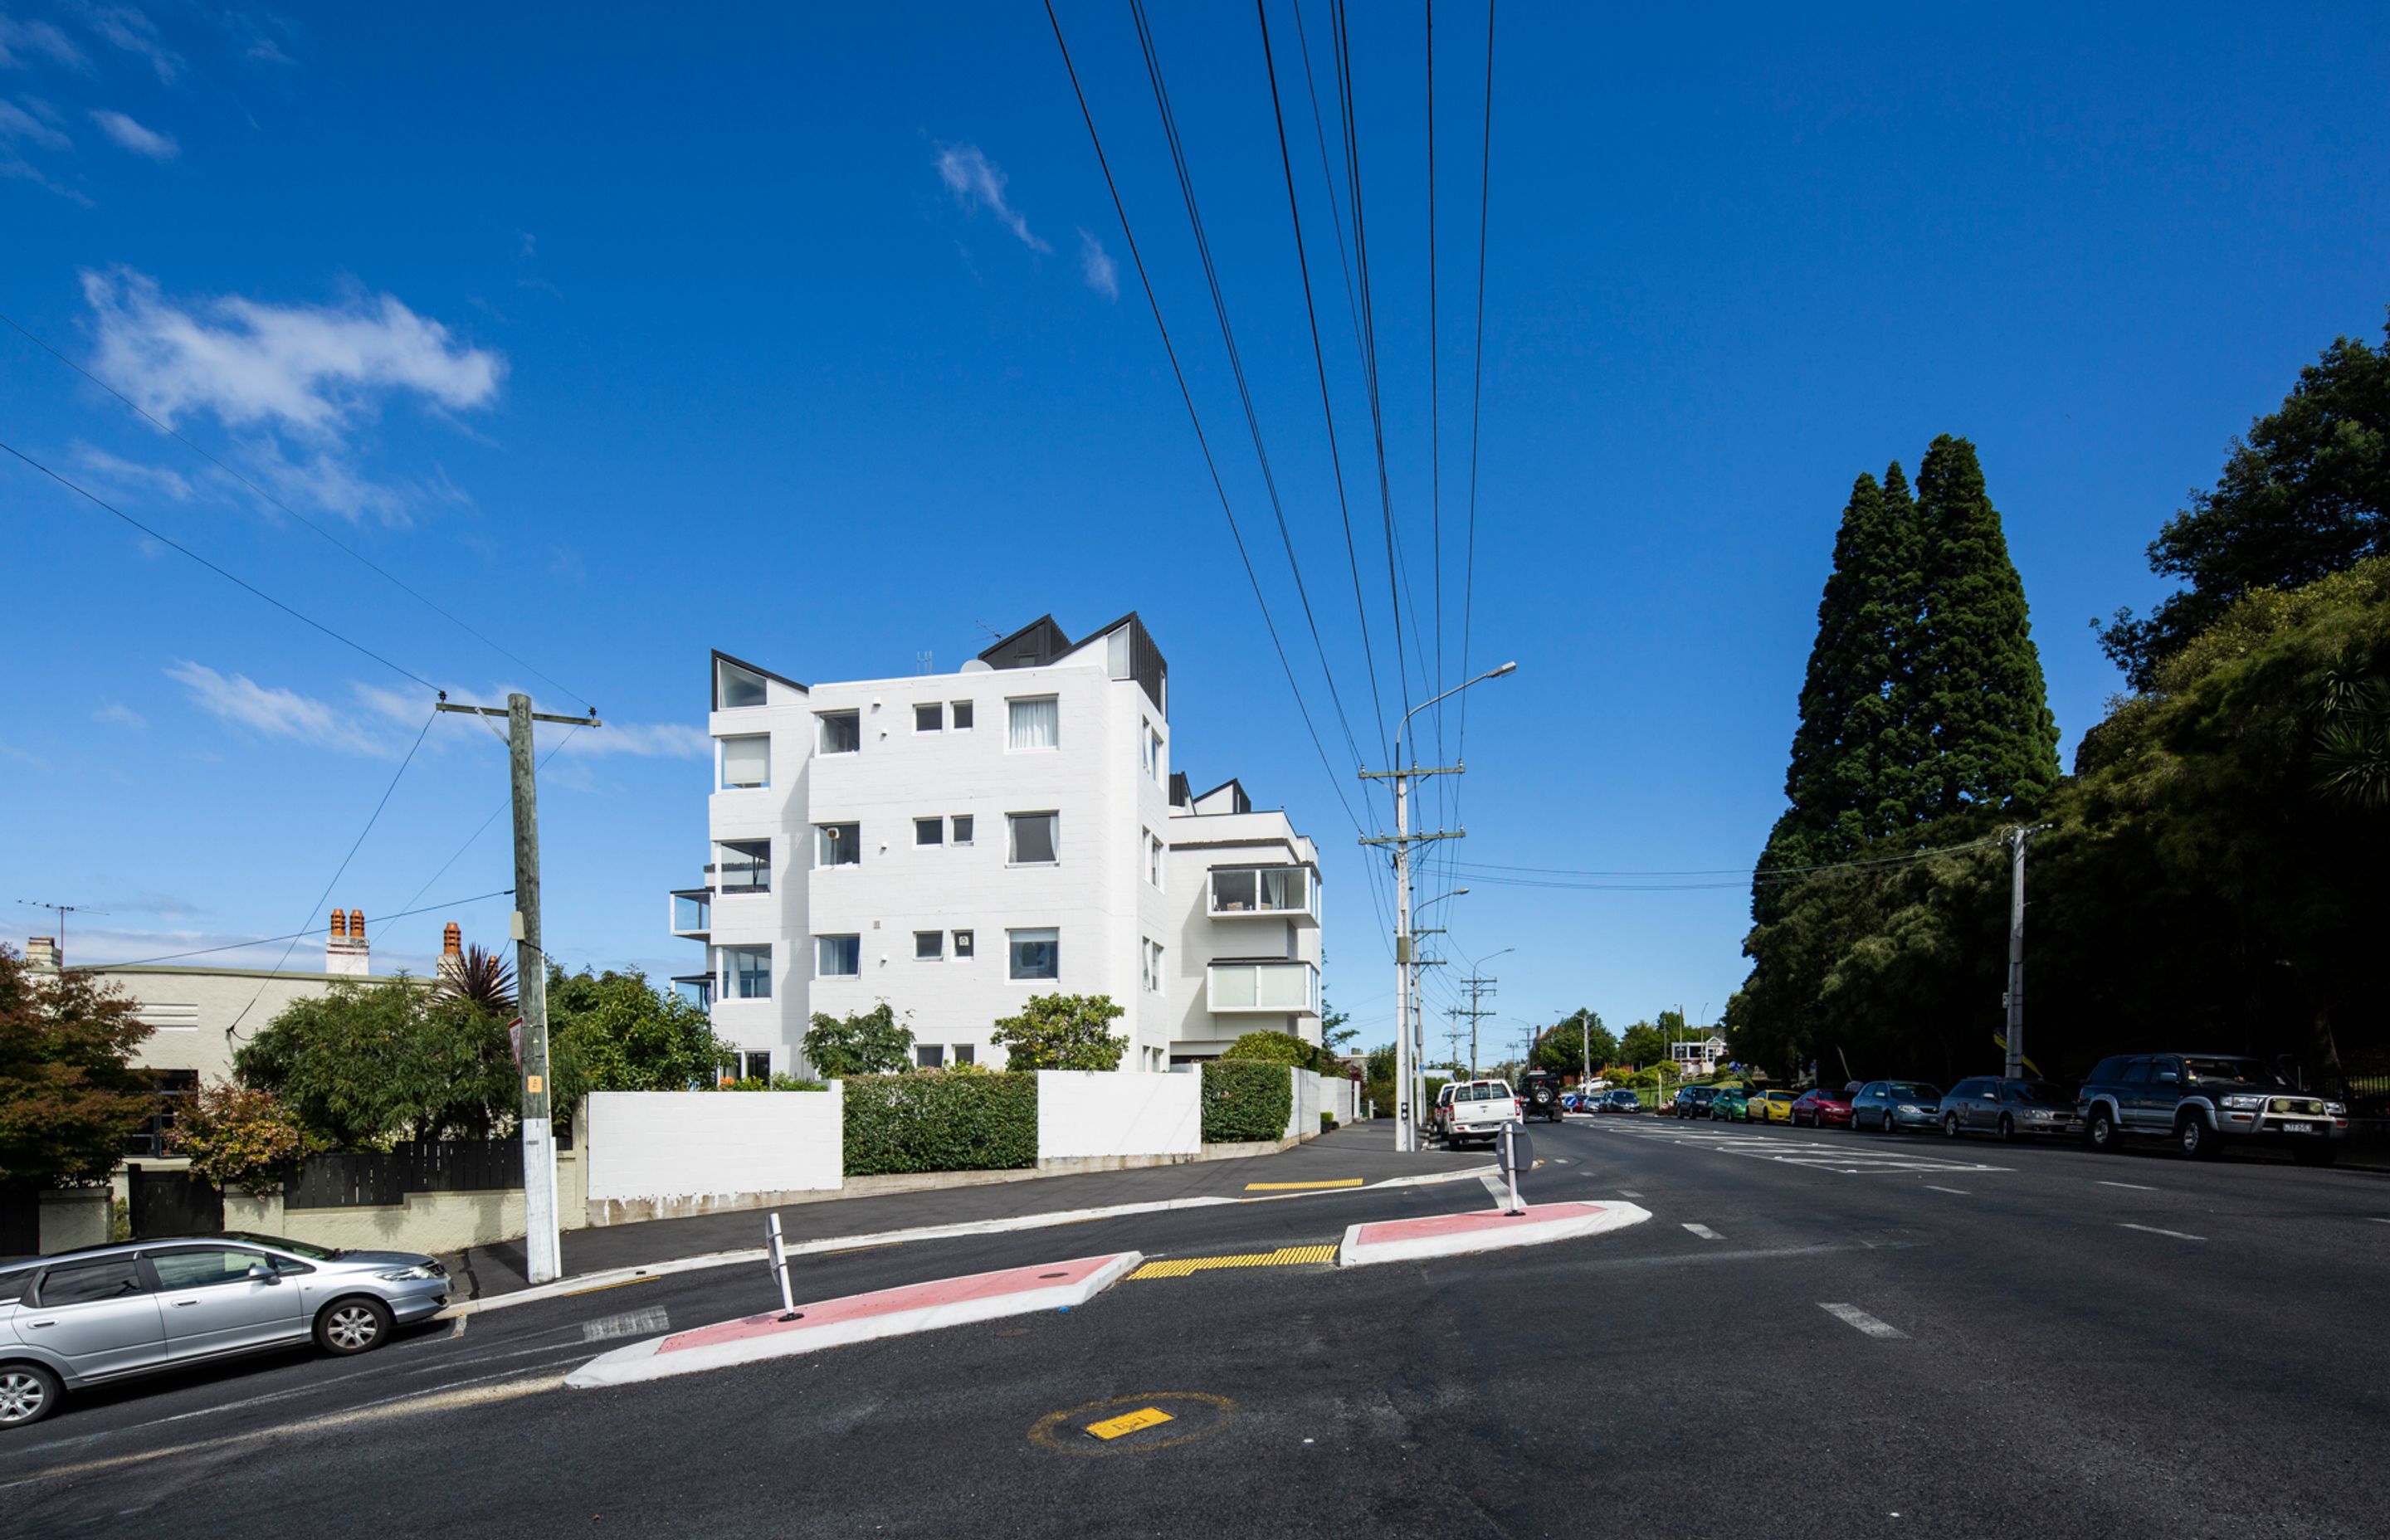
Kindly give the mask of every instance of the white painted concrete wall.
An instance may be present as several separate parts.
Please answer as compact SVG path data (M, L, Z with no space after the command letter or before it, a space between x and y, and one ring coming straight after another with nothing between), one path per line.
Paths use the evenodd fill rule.
M842 1085L834 1081L825 1092L688 1092L596 1093L588 1098L588 1200L593 1219L605 1204L659 1205L658 1213L738 1206L739 1196L838 1188L842 1182Z
M1311 1071L1290 1068L1292 1084L1289 1123L1284 1137L1309 1137L1320 1132L1319 1114L1321 1109L1320 1076Z
M1198 1154L1201 1149L1201 1075L1162 1072L1038 1072L1039 1159Z

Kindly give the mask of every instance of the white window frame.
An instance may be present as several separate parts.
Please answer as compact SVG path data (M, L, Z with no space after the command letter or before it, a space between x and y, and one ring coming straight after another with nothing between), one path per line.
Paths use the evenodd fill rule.
M946 957L946 933L943 930L917 930L913 933L915 948L914 961L944 961ZM936 950L927 954L922 953L921 944L924 937L933 939Z
M1149 828L1145 831L1147 842L1147 880L1158 892L1163 890L1164 856L1163 841Z
M727 735L716 738L716 786L718 790L756 789L768 789L771 784L771 734ZM763 747L764 778L756 782L733 782L728 779L729 746L733 743L747 744L761 743Z
M1165 758L1165 745L1162 735L1150 721L1146 725L1148 746L1148 770L1152 779L1159 785L1166 783Z
M1060 810L1042 810L1006 814L1007 826L1007 863L1009 866L1033 868L1060 866ZM1053 854L1041 860L1023 860L1019 857L1016 820L1023 818L1041 818L1049 820L1049 842Z
M951 815L947 843L954 847L971 847L974 843L976 815Z
M975 720L974 701L969 699L959 699L949 702L948 730L955 732L969 732L973 730Z
M824 756L834 756L859 752L861 748L860 710L822 711L816 713L817 725L816 752ZM851 749L830 749L828 743L828 725L833 719L850 719L854 725L854 747Z
M772 945L765 943L719 947L721 964L718 1000L765 1000L772 998L774 962ZM762 959L760 976L763 985L762 994L739 994L735 985L741 973L734 967L734 959L748 957L760 953Z
M862 975L861 937L859 933L817 933L813 938L816 943L815 978L820 980L854 978L858 980ZM829 972L824 969L823 943L850 942L854 943L854 968L852 972Z
M863 858L859 821L822 822L811 826L814 832L814 869L827 871L860 867ZM855 853L852 861L833 862L823 859L824 847L829 829L853 829ZM837 842L842 844L845 837L842 836Z
M1058 751L1060 748L1060 698L1056 693L1007 699L1007 752L1039 753ZM1023 745L1017 742L1018 734L1013 718L1019 707L1043 704L1051 707L1053 719L1053 742L1042 745Z
M916 848L942 848L946 841L946 824L944 816L914 817ZM925 832L931 834L931 838L923 838Z
M913 729L918 733L941 733L944 731L946 707L944 701L914 702L915 721ZM932 725L922 726L922 712L935 712Z
M975 930L970 928L959 928L949 932L948 957L958 962L967 962L975 959Z
M1060 926L1008 928L1006 931L1006 957L1009 982L1031 984L1057 984L1060 981ZM1047 940L1053 948L1053 970L1049 973L1024 975L1015 972L1013 954L1022 938L1027 938L1032 944L1042 939Z
M726 658L717 658L716 697L721 710L738 710L757 709L768 705L769 688L768 679L758 671L736 663ZM727 699L728 691L726 687L729 675L734 673L752 681L760 698L752 701L734 704Z

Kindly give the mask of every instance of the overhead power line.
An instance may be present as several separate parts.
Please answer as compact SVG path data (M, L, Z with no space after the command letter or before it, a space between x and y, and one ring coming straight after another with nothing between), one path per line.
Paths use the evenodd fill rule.
M1765 867L1634 871L1608 871L1463 863L1455 867L1458 876L1473 883L1482 881L1528 887L1633 892L1659 892L1742 888L1757 883L1778 882L1823 874L1901 866L1943 856L1990 848L2004 843L2005 835L1997 835L1948 846L1853 861ZM1637 879L1720 878L1726 880L1655 882Z
M285 942L291 942L328 932L328 924L290 934L251 939L183 952L126 961L88 965L93 970L149 966ZM512 889L504 889L403 911L385 918L393 919L443 911L452 911L465 905L509 895Z
M203 556L141 521L10 444L0 443L1 449L151 538L172 548L302 622L417 684L436 692L438 687L426 678L290 606Z
M519 666L588 707L593 702L549 676L477 628L409 584L187 437L6 314L0 314L1 321L87 381L112 395L146 421L239 483L266 503L294 520L427 608Z

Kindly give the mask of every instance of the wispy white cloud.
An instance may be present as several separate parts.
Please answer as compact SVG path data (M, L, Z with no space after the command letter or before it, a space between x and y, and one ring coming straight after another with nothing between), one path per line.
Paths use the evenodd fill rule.
M94 370L162 419L205 408L234 428L262 423L318 439L373 415L385 398L409 393L455 411L482 406L495 397L507 366L500 353L461 343L442 324L419 315L392 295L353 294L345 304L277 306L230 295L181 305L163 298L156 280L127 267L80 275L98 336Z
M50 769L50 763L43 756L5 741L0 741L0 758L20 764L35 770L46 772Z
M713 742L701 726L673 723L636 723L607 717L599 728L586 729L543 723L537 730L542 744L570 734L572 757L710 758ZM426 705L419 693L358 682L351 687L359 702L391 730L404 729L410 738L423 720ZM504 725L495 719L456 716L447 720L464 725L466 730L445 740L435 731L435 743L486 743L495 749L504 742ZM501 684L481 687L462 687L448 685L450 699L497 705L522 687ZM539 709L567 715L572 706L544 698L540 691L531 692Z
M194 661L179 661L164 672L186 688L194 703L222 720L267 737L290 740L341 753L387 759L395 753L386 738L366 732L351 713L322 700L288 689L261 686L244 674L226 674Z
M1081 261L1083 276L1088 287L1110 300L1117 301L1119 290L1117 265L1098 237L1083 227L1078 230L1081 239Z
M1011 206L1007 198L1008 175L973 144L941 146L936 163L939 173L948 189L968 208L983 208L991 213L1025 245L1041 253L1052 249L1031 230L1024 217Z
M172 84L180 77L186 64L182 57L166 44L156 23L141 8L121 5L85 6L83 19L98 36L120 49L148 61L161 82Z
M22 20L0 13L0 68L28 67L37 58L45 58L54 63L74 70L86 70L89 64L80 49L61 29L46 21Z
M0 142L21 141L48 150L65 150L71 148L71 141L58 125L56 113L37 98L20 97L13 101L0 97Z
M79 441L71 447L77 463L96 479L121 488L161 495L176 502L189 501L196 489L188 479L173 469L132 461Z
M93 721L140 730L146 728L148 723L139 713L120 702L111 702L91 713Z
M161 162L177 159L182 151L179 143L170 135L150 129L122 112L110 109L93 109L89 115L109 139L127 151Z

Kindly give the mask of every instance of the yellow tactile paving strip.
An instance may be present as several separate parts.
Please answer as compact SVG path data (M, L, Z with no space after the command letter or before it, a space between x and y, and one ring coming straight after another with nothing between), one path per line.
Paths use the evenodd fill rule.
M1330 1264L1335 1261L1338 1246L1332 1243L1282 1248L1268 1252L1211 1257L1169 1259L1146 1263L1127 1276L1127 1281L1150 1278L1182 1277L1197 1272L1219 1269L1318 1264Z

